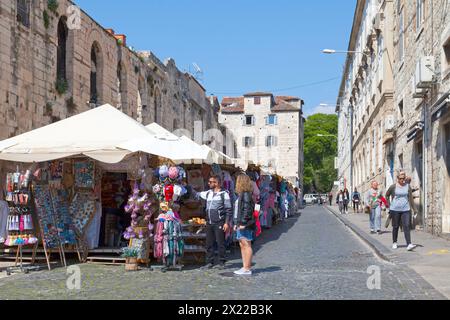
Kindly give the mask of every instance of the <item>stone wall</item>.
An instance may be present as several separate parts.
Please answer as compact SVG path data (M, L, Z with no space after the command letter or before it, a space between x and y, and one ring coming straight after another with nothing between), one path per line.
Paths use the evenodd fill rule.
M26 26L17 20L17 1L0 1L0 33L1 37L0 50L0 140L34 129L87 110L98 105L109 103L146 125L155 121L170 130L176 128L185 128L193 135L194 121L203 121L203 130L218 126L217 117L203 87L191 84L197 81L190 75L179 70L173 59L168 59L163 63L150 52L136 52L119 43L111 30L106 30L82 11L80 28L67 29L66 58L66 69L67 89L60 93L56 91L58 51L58 24L61 18L67 19L68 8L74 4L66 0L58 0L58 9L53 13L48 7L46 0L28 1L30 24ZM91 57L92 47L96 48L98 96L96 104L91 104L91 71L93 63ZM49 17L46 24L45 14ZM68 23L63 20L67 28ZM118 71L120 65L120 77Z
M417 201L420 211L417 223L421 223L425 217L425 228L433 234L450 234L450 227L447 222L443 227L443 220L450 216L450 205L448 196L450 192L449 177L446 167L445 156L447 151L444 128L445 124L450 120L448 114L435 122L431 122L431 114L435 111L436 103L444 94L450 90L449 68L445 62L443 45L450 39L450 4L446 1L425 1L425 13L422 26L417 28L415 1L402 1L402 6L396 8L395 15L394 42L396 50L395 71L395 83L396 89L394 99L397 108L398 124L396 135L396 168L403 168L413 176L413 184L420 186L420 192L416 193ZM423 97L413 97L419 90L415 88L414 79L417 63L422 56L433 56L435 60L435 66L436 80L434 85L428 89ZM404 59L400 59L398 54L399 46L398 40L399 26L399 8L403 8L405 19L405 52ZM426 128L419 132L414 140L407 142L408 133L412 132L414 125L421 121ZM399 104L403 100L403 118L400 113ZM424 152L425 167L421 161ZM425 141L425 152L421 149ZM400 158L403 154L403 163ZM421 193L426 189L426 194Z

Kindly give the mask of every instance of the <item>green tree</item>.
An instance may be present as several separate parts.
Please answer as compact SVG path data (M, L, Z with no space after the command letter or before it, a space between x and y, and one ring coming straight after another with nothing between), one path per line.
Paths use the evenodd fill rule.
M334 159L337 153L337 140L334 136L338 135L338 119L336 115L316 114L307 118L304 131L304 159L305 163L304 180L305 193L314 192L325 193L330 191L334 182L337 178L337 173L334 167ZM325 137L320 137L317 135L329 135Z

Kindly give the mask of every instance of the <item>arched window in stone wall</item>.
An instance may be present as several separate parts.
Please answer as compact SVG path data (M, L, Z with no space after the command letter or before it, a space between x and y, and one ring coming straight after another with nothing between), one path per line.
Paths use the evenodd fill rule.
M17 0L17 13L16 17L18 22L22 23L22 25L26 27L30 27L30 1L28 0Z
M57 81L67 81L66 67L67 45L68 30L66 24L66 20L64 16L59 19L57 30L58 41L57 46Z
M91 48L91 61L90 84L90 103L97 105L101 103L102 86L103 64L100 47L95 41Z

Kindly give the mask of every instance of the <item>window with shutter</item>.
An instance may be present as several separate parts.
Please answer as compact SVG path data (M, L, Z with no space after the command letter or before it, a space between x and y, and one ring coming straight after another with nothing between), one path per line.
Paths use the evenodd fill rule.
M21 23L26 27L30 27L30 20L29 13L30 15L29 8L29 1L27 0L17 0L17 21L19 21Z
M266 122L267 125L277 125L277 116L275 115L269 115Z
M254 145L254 141L252 137L244 137L243 140L243 146L247 148L252 147Z
M245 115L244 121L244 125L251 126L253 126L255 124L255 120L254 116L250 115L246 116Z

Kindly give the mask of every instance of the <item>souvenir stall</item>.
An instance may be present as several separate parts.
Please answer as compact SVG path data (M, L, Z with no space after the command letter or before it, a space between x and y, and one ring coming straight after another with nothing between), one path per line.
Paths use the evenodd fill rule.
M38 270L39 268L34 266L38 241L37 235L39 231L36 225L36 216L32 201L31 185L30 181L31 177L31 170L21 173L18 168L14 172L10 172L6 176L5 191L2 197L6 201L0 200L0 243L7 248L12 248L16 251L14 267L6 268L7 275L16 272L22 272L27 273L33 270ZM28 260L24 255L24 248L30 248L32 252L31 261L31 266L23 267L24 260Z
M162 263L164 270L171 269L181 270L183 266L179 263L184 253L185 248L182 221L180 214L181 205L188 192L185 187L186 173L183 167L173 165L161 165L154 170L154 176L158 181L153 187L153 191L159 204L159 211L155 218L154 246L153 255L157 260Z

